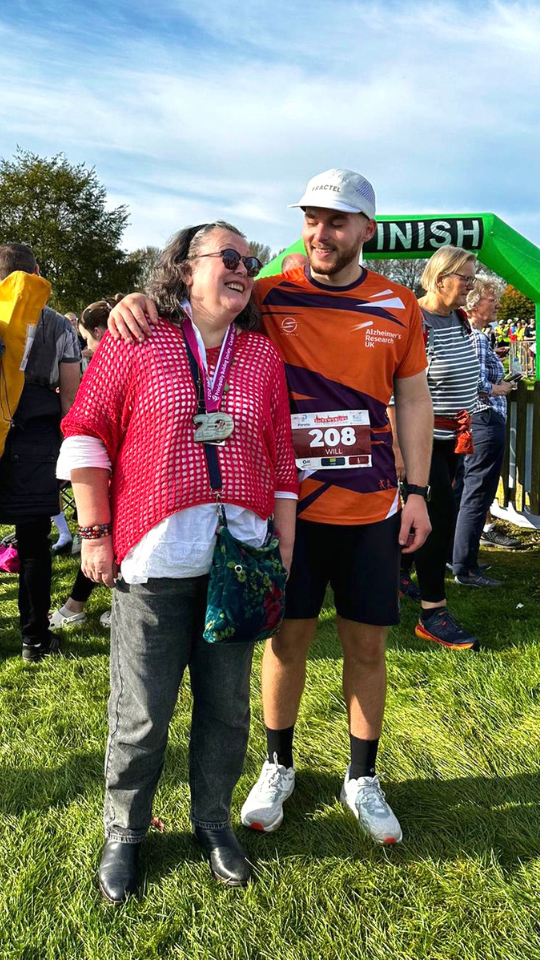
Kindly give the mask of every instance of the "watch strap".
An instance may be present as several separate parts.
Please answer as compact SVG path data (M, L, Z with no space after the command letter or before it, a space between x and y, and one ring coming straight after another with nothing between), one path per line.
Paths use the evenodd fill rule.
M418 486L420 485L406 483L405 487L407 494L419 495L423 497L426 501L430 500L431 489L429 485L425 486Z

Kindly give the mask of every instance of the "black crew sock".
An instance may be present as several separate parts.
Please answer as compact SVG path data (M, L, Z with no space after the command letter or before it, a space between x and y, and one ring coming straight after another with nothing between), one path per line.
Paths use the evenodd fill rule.
M294 725L288 728L280 730L272 730L266 726L267 750L267 757L270 762L274 762L274 755L277 755L277 763L288 768L293 766L292 746L294 733Z
M440 606L429 608L422 608L420 615L422 621L425 621L433 614L446 609L446 604L441 604Z
M379 739L371 740L366 740L355 737L349 733L350 738L351 760L349 775L349 779L356 779L367 776L372 777L375 775L375 766L379 743Z

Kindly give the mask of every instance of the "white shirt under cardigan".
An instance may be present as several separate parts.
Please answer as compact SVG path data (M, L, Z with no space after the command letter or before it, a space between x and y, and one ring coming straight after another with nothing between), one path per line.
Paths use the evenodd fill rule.
M183 578L199 576L209 573L216 539L217 505L210 503L184 509L172 514L154 527L128 552L121 565L121 577L129 584L146 582L152 578ZM57 466L57 478L70 481L72 469L92 467L110 470L111 464L104 443L97 438L86 436L72 436L63 441ZM263 545L267 532L267 523L250 510L234 505L225 504L228 525L232 535L236 538L256 547ZM296 495L286 492L276 492L276 498L297 499Z

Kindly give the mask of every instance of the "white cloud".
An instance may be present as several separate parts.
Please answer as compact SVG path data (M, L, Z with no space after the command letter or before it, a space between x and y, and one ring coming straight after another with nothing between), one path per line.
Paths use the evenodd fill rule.
M48 155L63 150L70 160L94 164L113 201L129 203L132 223L125 237L128 247L159 242L184 223L224 216L234 220L254 238L278 248L293 240L299 231L300 215L285 206L298 198L309 176L331 166L350 166L374 180L381 214L493 210L540 245L540 209L540 183L537 173L540 152L539 87L540 9L529 4L409 3L311 2L308 13L281 0L271 5L255 0L235 15L218 0L156 2L145 30L139 21L146 9L140 1L130 5L133 29L121 4L110 22L100 4L83 31L72 23L66 36L16 26L0 28L6 83L0 99L0 154L8 157L16 143Z

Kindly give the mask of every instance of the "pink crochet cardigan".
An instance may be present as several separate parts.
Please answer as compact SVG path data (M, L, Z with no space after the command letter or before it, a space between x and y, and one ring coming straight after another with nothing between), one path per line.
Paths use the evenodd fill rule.
M181 329L165 320L155 327L153 335L141 344L128 344L105 336L84 377L74 404L61 425L65 436L87 435L102 439L112 463L110 492L113 523L113 540L116 559L120 563L130 549L159 522L179 510L216 500L210 485L203 444L195 441L192 419L197 411L197 398ZM223 484L222 501L248 508L264 519L273 513L275 492L298 493L298 482L291 442L289 407L283 363L271 342L263 335L239 330L221 409L234 416L235 429L231 437L217 449ZM207 351L210 372L216 364L219 348Z

